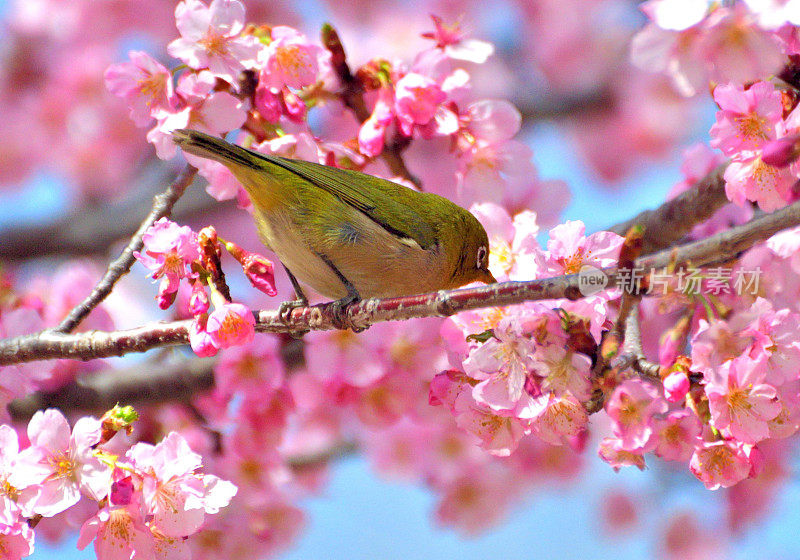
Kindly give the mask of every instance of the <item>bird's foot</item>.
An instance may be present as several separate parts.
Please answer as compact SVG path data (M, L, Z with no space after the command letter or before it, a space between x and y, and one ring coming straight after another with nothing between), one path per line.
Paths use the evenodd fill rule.
M349 294L349 295L328 304L332 317L332 322L335 328L344 330L349 329L356 333L362 332L368 328L356 326L348 315L347 308L353 303L360 301L360 297L356 294Z
M305 297L301 297L295 300L282 302L279 307L278 312L278 317L281 322L287 325L290 325L291 314L293 309L304 307L308 307L308 301ZM299 338L308 332L308 329L300 329L296 331L290 331L290 335L295 338Z

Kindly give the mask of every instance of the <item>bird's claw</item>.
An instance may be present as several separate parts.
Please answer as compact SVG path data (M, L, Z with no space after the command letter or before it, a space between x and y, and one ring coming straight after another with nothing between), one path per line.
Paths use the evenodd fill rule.
M304 298L299 298L295 300L282 302L279 307L278 312L278 317L281 322L287 325L290 325L291 313L293 309L309 306L308 305L308 301ZM289 333L295 338L301 337L309 330L305 329L301 329L296 332L293 331Z
M347 296L329 304L330 311L331 310L332 322L335 328L344 330L349 329L356 333L363 332L368 327L361 327L354 325L347 313L348 306L360 300L360 298L353 296Z

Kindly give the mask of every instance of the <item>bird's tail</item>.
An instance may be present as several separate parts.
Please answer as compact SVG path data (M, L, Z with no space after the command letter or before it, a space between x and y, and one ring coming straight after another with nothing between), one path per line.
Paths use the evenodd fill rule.
M231 168L238 166L251 169L262 169L264 164L260 164L259 159L254 153L246 149L228 142L224 140L198 131L186 129L173 130L173 141L187 153L219 162Z

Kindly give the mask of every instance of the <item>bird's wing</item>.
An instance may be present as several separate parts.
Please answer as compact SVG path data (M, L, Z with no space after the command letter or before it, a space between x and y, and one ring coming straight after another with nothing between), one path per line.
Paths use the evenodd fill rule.
M269 162L297 175L321 189L335 196L345 203L360 211L389 232L401 238L413 239L420 247L427 250L436 244L437 236L433 225L423 219L418 212L419 204L415 204L415 198L425 195L393 182L375 177L368 187L362 185L363 179L358 172L340 169L311 162L286 158L253 152Z

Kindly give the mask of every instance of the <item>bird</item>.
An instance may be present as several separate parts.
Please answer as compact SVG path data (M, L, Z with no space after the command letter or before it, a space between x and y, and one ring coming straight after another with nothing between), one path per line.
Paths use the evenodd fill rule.
M283 304L281 313L309 303L301 284L333 300L335 315L341 316L344 307L363 298L388 298L456 288L477 281L489 284L497 281L489 270L489 241L485 229L470 212L447 199L432 193L420 192L391 181L356 171L257 152L196 130L179 129L172 132L173 140L185 153L219 162L228 168L246 190L253 204L253 214L260 239L281 261L295 290L296 301Z

